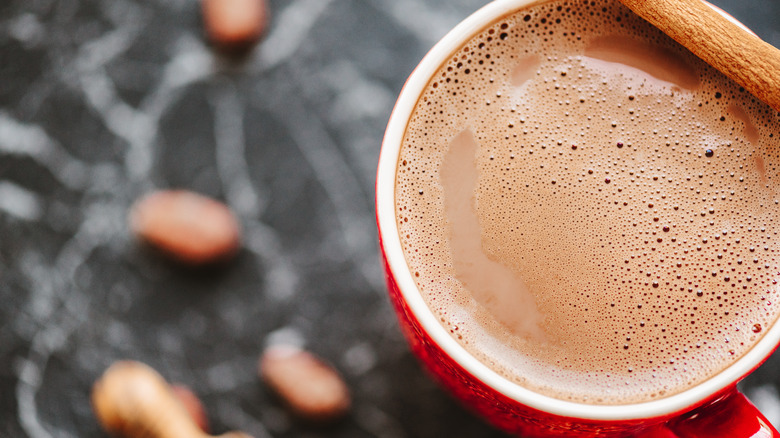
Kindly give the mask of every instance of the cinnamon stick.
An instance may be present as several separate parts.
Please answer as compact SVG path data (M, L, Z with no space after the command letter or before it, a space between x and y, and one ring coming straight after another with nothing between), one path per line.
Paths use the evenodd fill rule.
M742 86L780 113L780 50L767 43L733 23L700 0L619 0L637 14L661 30L695 54Z

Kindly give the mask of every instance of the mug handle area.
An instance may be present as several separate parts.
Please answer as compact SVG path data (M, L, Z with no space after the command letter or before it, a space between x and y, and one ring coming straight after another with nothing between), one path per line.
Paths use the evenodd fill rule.
M763 415L734 385L731 389L722 396L707 404L673 419L663 424L640 433L634 438L749 438L780 438L780 434Z

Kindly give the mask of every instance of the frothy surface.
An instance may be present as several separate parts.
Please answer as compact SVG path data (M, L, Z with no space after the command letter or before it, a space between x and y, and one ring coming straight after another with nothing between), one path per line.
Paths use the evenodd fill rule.
M427 303L456 339L491 368L522 385L552 397L594 404L631 404L671 395L709 378L745 354L777 318L780 245L777 230L780 117L769 108L616 2L548 2L498 20L453 54L424 92L407 129L396 178L397 219L405 256Z

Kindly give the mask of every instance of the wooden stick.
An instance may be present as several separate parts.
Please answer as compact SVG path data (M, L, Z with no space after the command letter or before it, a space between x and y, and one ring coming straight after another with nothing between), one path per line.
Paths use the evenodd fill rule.
M700 0L619 0L637 14L652 24L739 84L780 113L780 50L765 42L733 23Z

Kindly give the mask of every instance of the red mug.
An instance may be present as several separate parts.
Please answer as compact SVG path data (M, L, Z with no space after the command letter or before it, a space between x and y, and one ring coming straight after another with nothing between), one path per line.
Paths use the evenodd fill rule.
M376 211L380 244L390 297L405 335L413 351L444 387L467 406L499 428L511 433L527 437L571 436L576 437L631 436L644 438L707 437L780 437L769 422L736 388L737 382L754 370L773 353L780 341L780 324L774 323L761 340L739 360L709 379L680 393L653 401L626 405L591 405L560 400L531 391L504 378L472 356L452 338L424 302L404 257L395 217L395 172L406 125L419 98L436 70L466 41L497 18L544 1L542 0L496 0L473 14L448 33L424 58L408 79L397 101L388 124L381 150L376 181Z

